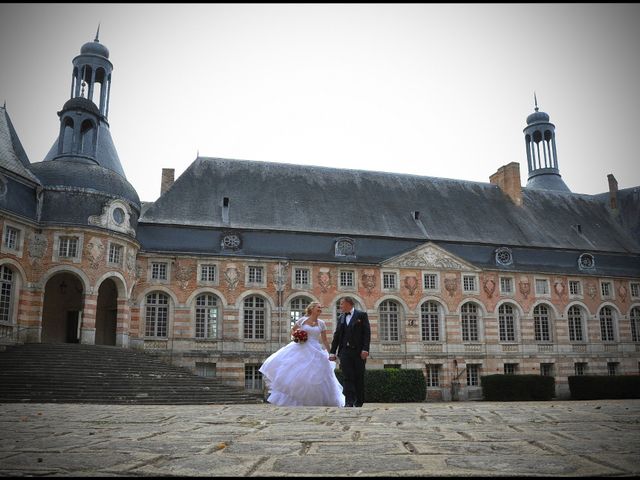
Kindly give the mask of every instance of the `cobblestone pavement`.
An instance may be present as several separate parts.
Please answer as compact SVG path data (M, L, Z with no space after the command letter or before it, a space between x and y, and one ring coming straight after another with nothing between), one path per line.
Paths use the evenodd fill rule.
M321 407L277 407L267 404L242 405L146 406L70 404L0 404L0 475L10 476L345 476L636 476L640 474L640 399L598 401L413 403L409 404L367 404L358 410Z

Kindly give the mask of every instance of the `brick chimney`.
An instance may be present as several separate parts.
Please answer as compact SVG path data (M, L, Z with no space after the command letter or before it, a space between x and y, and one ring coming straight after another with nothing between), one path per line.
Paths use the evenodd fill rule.
M161 196L173 185L174 181L175 169L171 168L163 168L162 171L161 190L160 194Z
M609 186L610 200L610 207L613 209L617 209L617 201L618 183L613 174L608 174L607 177Z
M520 175L519 163L516 162L512 162L504 166L500 167L496 173L490 176L490 183L493 184L498 185L501 190L510 197L513 203L519 206L522 206L522 191Z

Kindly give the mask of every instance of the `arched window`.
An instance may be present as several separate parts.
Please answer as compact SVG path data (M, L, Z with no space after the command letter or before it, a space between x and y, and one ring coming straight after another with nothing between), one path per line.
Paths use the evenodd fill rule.
M249 296L244 301L244 309L243 313L244 327L244 339L265 339L265 327L266 311L265 302L263 298L256 296Z
M380 339L383 341L399 341L400 309L400 307L397 302L390 300L385 300L380 304L379 311L379 317Z
M612 308L607 306L603 306L600 311L600 321L601 333L602 341L614 341L614 324L613 326L614 318Z
M461 306L461 315L462 337L462 341L479 341L479 325L478 308L476 304L469 302Z
M90 120L86 120L81 124L80 139L80 153L89 155L93 155L94 126L94 124Z
M12 324L12 317L11 313L13 286L14 278L12 270L7 266L5 265L0 267L0 323L7 325Z
M513 306L508 304L504 304L499 307L499 331L500 341L515 341L515 318Z
M63 127L62 137L61 139L62 143L59 148L60 153L71 153L73 150L74 124L73 120L67 116L64 120Z
M549 309L546 305L540 304L535 307L533 313L534 322L535 338L536 341L551 341L550 328Z
M438 303L434 301L428 301L423 303L421 307L422 333L422 341L440 341L440 307Z
M569 307L568 313L568 317L569 337L570 341L583 341L584 338L582 324L583 326L583 318L582 311L580 307L576 305Z
M311 302L308 298L300 296L302 297L297 297L292 300L290 306L290 327L293 328L295 322L301 317L305 315L305 311L308 306Z
M212 294L201 294L196 298L195 321L195 334L196 338L207 339L216 339L218 335L218 304L217 297Z
M632 339L633 342L640 342L640 308L636 307L631 309L630 316Z
M158 292L148 294L146 297L145 310L145 336L152 337L166 338L167 335L169 304L169 298L166 294Z

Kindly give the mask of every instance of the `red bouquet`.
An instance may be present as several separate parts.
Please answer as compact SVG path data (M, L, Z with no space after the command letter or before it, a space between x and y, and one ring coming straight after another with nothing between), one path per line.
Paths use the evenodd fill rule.
M299 329L295 331L294 331L292 335L293 339L294 342L299 343L303 343L308 340L308 335L306 331Z

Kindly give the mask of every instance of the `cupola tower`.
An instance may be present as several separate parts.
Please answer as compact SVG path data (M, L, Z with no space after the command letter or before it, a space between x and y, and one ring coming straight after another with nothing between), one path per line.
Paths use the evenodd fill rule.
M548 114L539 110L535 93L534 94L535 112L527 116L527 125L524 129L528 168L528 181L526 187L530 188L566 192L571 192L560 176L556 148L555 125L550 123Z

